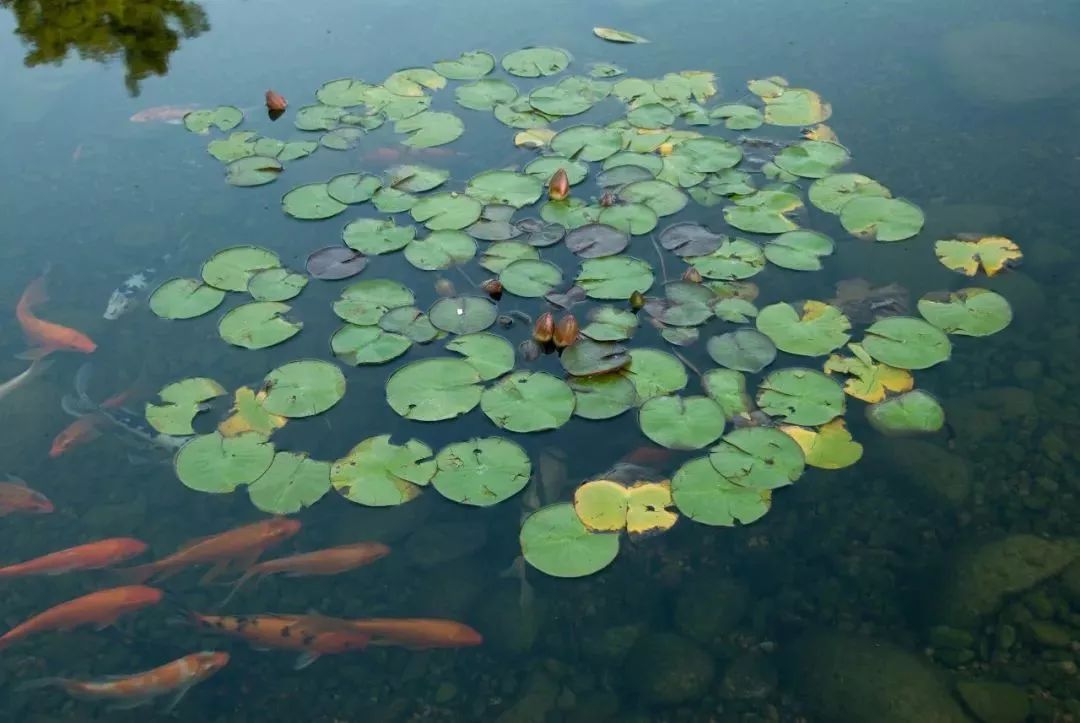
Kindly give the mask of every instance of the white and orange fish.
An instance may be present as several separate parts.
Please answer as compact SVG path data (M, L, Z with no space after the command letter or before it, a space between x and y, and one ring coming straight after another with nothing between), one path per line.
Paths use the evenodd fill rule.
M300 653L294 667L301 670L323 655L344 653L364 649L368 642L368 635L354 628L351 621L312 614L305 615L267 614L224 616L205 615L193 612L189 615L199 627L246 640L255 647L295 651Z

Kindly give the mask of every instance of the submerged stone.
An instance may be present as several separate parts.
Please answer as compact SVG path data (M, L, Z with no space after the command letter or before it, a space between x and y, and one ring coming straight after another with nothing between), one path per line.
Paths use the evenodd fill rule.
M1050 647L1063 648L1071 647L1074 637L1071 631L1065 627L1051 622L1039 620L1028 623L1027 628L1032 638L1041 645Z
M884 440L888 457L894 468L904 477L905 481L933 500L959 507L966 502L970 495L972 486L968 461L935 444L920 440L901 439L897 440Z
M683 587L676 601L674 623L681 633L703 644L709 644L717 637L733 630L746 613L749 603L749 590L738 581L723 579L703 579L694 581Z
M705 693L714 676L714 666L712 658L695 643L678 635L667 633L649 633L639 640L630 651L624 666L625 680L632 692L637 694L644 703L670 705L679 704L698 699Z
M725 669L721 683L721 695L726 698L754 700L765 699L776 689L778 674L769 657L759 653L746 653L734 659Z
M1029 699L1024 690L1009 683L985 681L962 681L957 683L956 689L966 707L983 723L1021 723L1027 719L1030 709Z

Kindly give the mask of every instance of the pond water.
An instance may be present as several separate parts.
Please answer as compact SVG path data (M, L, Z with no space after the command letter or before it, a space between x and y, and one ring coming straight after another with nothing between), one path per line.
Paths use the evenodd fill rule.
M230 588L186 570L157 584L166 597L102 630L48 631L12 642L0 660L3 720L380 721L1063 721L1080 719L1080 515L1077 255L1071 245L1073 196L1080 183L1080 8L1055 0L1016 3L850 2L713 4L624 0L601 11L582 3L532 4L130 2L106 5L0 0L0 119L7 135L0 301L14 312L0 331L0 379L23 372L25 341L14 311L32 281L44 274L50 294L32 313L90 336L95 351L51 353L40 373L3 396L2 468L48 497L55 510L6 514L4 565L108 537L135 537L150 546L134 563L164 558L186 542L288 512L303 528L261 559L367 541L390 546L386 558L336 575L274 576L220 604ZM337 134L304 159L247 161L264 185L234 188L206 144L230 161L252 153L235 131L288 141L319 141L323 131L300 130L325 83L343 77L379 84L396 72L484 49L498 59L527 46L564 48L570 66L549 77L525 78L512 57L490 72L523 94L612 64L627 72L533 95L534 106L586 113L541 120L552 129L616 123L616 145L643 153L623 181L659 175L670 203L615 183L608 198L596 179L614 150L561 142L588 175L564 201L547 201L545 181L500 174L470 188L473 198L517 188L514 218L633 223L603 243L629 244L615 262L579 258L566 245L498 247L559 266L562 276L544 284L538 264L504 274L497 323L476 323L516 350L514 369L484 351L485 378L463 361L416 367L419 360L457 358L424 322L375 345L378 326L350 330L366 341L351 351L394 358L360 366L331 351L343 291L356 282L383 278L358 319L406 290L423 313L441 298L484 297L494 243L455 232L475 218L466 183L485 170L518 170L551 150L515 146L518 129L454 100L468 79L443 82L427 71L386 81L413 100L386 96L328 127L382 126ZM284 342L250 350L223 341L217 320L252 299L238 292L196 319L159 319L146 296L172 277L199 278L203 262L229 246L261 246L302 276L311 252L340 244L346 223L387 218L440 241L384 249L352 280L310 279L287 313L303 327ZM577 277L590 296L570 309L584 328L597 307L624 321L644 290L628 368L594 387L618 416L605 420L563 382L570 353L522 354L537 319ZM483 638L450 639L414 622L296 671L292 651L198 629L189 613L455 620ZM127 712L72 698L59 687L18 690L45 675L85 680L146 670L200 650L228 651L231 660L165 713L171 694ZM239 387L257 391L240 426L273 425L232 438L245 459L223 463L219 436L178 460L143 418L163 385L199 376L221 385L193 430L214 436ZM403 163L443 170L445 185L415 195L461 194L435 209L466 221L354 202L325 220L300 220L281 210L285 192L350 172L375 175L388 207L403 185ZM896 243L856 237L858 214L823 210L808 188L830 172L864 174L914 206L869 207L870 220L899 222ZM6 579L0 594L6 627L65 601L132 580L109 570ZM897 418L933 431L885 435L867 421L867 402L839 391L846 378L776 370L821 369L832 352L895 384L888 395L929 409ZM702 382L725 361L710 338L755 326L772 365L744 376L759 413ZM951 271L934 254L938 239L1010 238L1024 255L992 276ZM667 483L637 490L606 486L594 510L645 532L589 532L569 504L582 482L604 478ZM331 463L380 434L410 450L361 450L335 468L307 463L308 480L261 478L274 448ZM691 222L740 239L692 263L665 248L670 224ZM327 359L330 391L263 378L288 361ZM803 87L792 122L730 128L709 112L725 104L750 104L775 122ZM184 128L184 111L239 108L243 124L199 135ZM578 533L528 537L525 563L518 535L538 508L555 514ZM783 419L816 430L843 411L856 448L834 421L835 448L774 426ZM69 447L54 441L72 423L79 369L93 406ZM102 317L112 292L137 273L132 308L115 320ZM723 190L720 181L767 190L784 213L746 211L753 192ZM823 119L851 160L820 162L841 148L799 136ZM408 115L440 137L429 147L404 146ZM594 25L640 33L651 43L615 44L594 36ZM787 226L813 229L832 239L788 237L796 252L769 243ZM268 119L263 94L270 87L290 102L280 119ZM924 315L952 334L921 321L865 332L881 318ZM479 310L432 320L452 330L491 310L473 299ZM305 630L341 635L343 623L313 617ZM688 132L726 140L693 154ZM184 413L157 422L161 431L184 432ZM455 244L466 249L459 265L438 258ZM753 304L715 306L733 293Z

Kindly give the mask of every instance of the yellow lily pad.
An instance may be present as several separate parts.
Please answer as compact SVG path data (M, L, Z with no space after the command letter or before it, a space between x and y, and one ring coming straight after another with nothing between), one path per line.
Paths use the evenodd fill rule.
M862 445L854 441L841 418L837 418L815 429L789 425L780 425L780 430L791 437L802 449L808 465L824 469L838 469L851 466L861 458L863 451Z
M247 432L256 432L268 438L275 430L285 426L287 421L285 417L270 413L261 404L268 394L264 391L255 392L250 387L242 387L236 390L232 415L220 423L217 431L224 437L234 437Z
M802 137L809 140L813 140L839 143L838 136L831 127L823 123L804 129L801 133Z
M601 479L587 482L577 489L574 496L574 507L578 516L587 529L593 532L617 532L625 529L634 536L663 532L671 528L678 521L678 514L670 510L674 503L669 482L638 482L628 488L619 482Z
M627 506L627 489L619 482L603 479L586 482L575 491L574 500L574 507L583 524L592 532L613 532L622 530L626 526Z
M525 148L538 149L546 147L550 144L552 138L556 135L556 131L549 128L536 128L521 131L516 134L514 138L514 142L515 146Z
M849 344L849 348L855 356L845 357L835 354L831 355L824 365L824 371L828 374L842 374L848 377L844 385L844 391L850 396L871 403L882 401L890 393L900 393L912 390L915 381L909 371L874 361L859 344Z
M939 240L935 243L935 252L939 260L946 268L970 276L975 276L980 268L990 277L1019 262L1023 255L1018 245L1006 237L998 236L987 236L972 240L957 239Z
M660 482L639 482L630 487L627 492L626 529L630 535L640 535L664 532L674 526L678 519L678 514L670 510L674 505L669 480Z

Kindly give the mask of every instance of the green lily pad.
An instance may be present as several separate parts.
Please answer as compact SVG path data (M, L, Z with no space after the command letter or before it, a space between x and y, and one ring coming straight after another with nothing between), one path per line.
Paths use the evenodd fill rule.
M748 196L735 198L735 205L724 208L724 217L727 223L741 230L752 233L777 234L794 230L799 227L785 215L802 208L802 203L797 195L785 191L762 189Z
M771 339L777 348L788 353L809 356L821 356L841 347L849 340L850 322L839 309L819 301L805 301L798 307L782 302L761 309L756 320L756 328Z
M476 242L465 232L453 230L438 230L430 232L426 237L412 240L404 249L405 258L418 269L429 271L446 269L466 263L475 256L477 249Z
M805 465L803 451L791 437L776 429L764 427L748 427L731 431L710 452L709 461L721 476L733 484L757 490L768 490L791 484L801 476Z
M930 433L939 431L945 424L945 413L941 406L933 396L920 390L913 390L890 399L866 407L867 418L875 429L885 434Z
M520 240L535 247L545 247L555 245L565 237L566 229L563 225L556 223L551 223L535 218L527 218L518 221L515 225L521 233Z
M384 279L369 279L354 283L344 289L340 297L333 305L334 312L343 320L352 324L364 326L376 325L385 312L393 308L413 306L415 299L411 291L403 285L395 281Z
M261 154L257 151L258 141L258 135L254 132L247 131L231 133L227 138L212 140L207 147L208 152L216 159L224 163L228 164L238 160Z
M843 173L825 176L813 182L808 189L808 196L811 203L818 208L828 213L839 214L846 203L852 199L865 196L870 197L891 198L891 192L884 186L875 180L861 174L851 173Z
M578 160L574 160L564 156L553 155L540 157L532 161L524 167L523 172L539 179L542 184L548 183L553 175L560 169L566 173L569 184L574 186L586 179L589 169L588 164Z
M448 170L413 164L407 164L393 167L387 170L388 181L387 185L395 189L411 193L419 193L434 189L449 179L450 174Z
M198 279L184 278L174 278L165 282L152 293L149 299L149 307L155 315L167 319L190 319L206 314L219 306L226 296L224 291L205 284Z
M635 406L637 399L637 392L632 382L626 377L619 374L608 373L593 376L581 377L572 377L566 381L574 393L576 401L574 414L579 417L592 420L602 420L614 418Z
M299 295L309 281L306 276L279 267L256 272L249 281L248 291L256 301L286 301Z
M686 260L705 278L721 280L745 279L754 276L765 267L766 258L761 247L750 241L739 238L732 239L725 238L716 249L707 255L690 257Z
M704 373L702 377L702 385L706 394L718 404L727 420L732 420L738 417L746 418L753 409L750 398L747 392L745 374L739 371L728 369L713 369Z
M387 331L377 326L359 326L347 323L334 333L330 341L332 353L343 362L355 366L369 364L381 364L396 358L408 351L412 344L411 340L400 334ZM412 307L397 307L404 310Z
M356 251L368 255L376 255L388 253L402 249L414 239L416 230L413 225L398 227L392 219L361 218L351 222L345 227L342 236L345 244Z
M672 154L663 158L663 167L657 178L678 187L689 188L697 185L703 182L708 174L691 169L695 160L689 156Z
M429 68L418 67L400 70L393 73L383 82L383 87L391 93L398 96L409 97L424 96L426 90L439 90L445 87L446 81L444 76Z
M639 425L647 437L658 444L669 449L684 450L700 449L713 443L724 433L725 417L720 406L711 398L703 396L684 397L672 395L651 398L642 405L639 412Z
M767 367L775 360L777 349L772 340L766 335L751 329L738 329L734 331L712 337L707 341L707 350L711 358L720 365L733 370L752 373L756 373Z
M493 273L499 274L512 263L522 260L539 261L539 254L536 248L526 243L515 241L503 241L489 246L485 249L480 262L482 267Z
M610 78L625 74L626 70L619 66L609 63L598 62L590 64L589 76L596 78Z
M723 119L726 128L733 130L752 130L761 126L763 122L763 116L760 110L751 106L743 104L726 104L713 109L708 115L712 118Z
M813 91L801 88L784 88L780 94L770 97L762 97L765 102L764 119L766 123L781 126L808 126L823 122L831 116L831 106Z
M621 151L605 159L602 166L605 171L610 171L616 168L631 166L642 168L655 177L663 168L663 159L656 155L626 151Z
M570 54L561 49L552 47L528 47L523 49L509 53L502 58L501 63L504 70L515 76L532 78L557 74L566 68L570 62Z
M415 343L424 344L432 341L439 337L439 331L431 322L427 314L414 307L399 307L389 311L379 319L378 326L384 331L400 335Z
M274 460L274 446L262 435L253 431L227 438L215 432L210 434L196 436L179 449L174 460L174 468L177 476L184 485L198 492L215 493L229 493L241 485L252 483L268 470Z
M684 388L688 382L686 368L678 358L666 352L654 349L640 348L629 351L630 362L622 371L633 384L637 393L638 404L643 403L655 397L673 394Z
M629 239L626 233L612 226L599 223L579 227L567 233L565 242L568 249L577 255L584 258L596 258L610 256L617 254L624 250L629 243Z
M842 387L825 374L815 370L799 368L786 368L771 373L759 384L757 404L760 409L771 416L780 418L786 423L804 426L818 426L844 414L845 398Z
M925 369L947 360L951 354L951 345L944 332L924 320L910 317L889 317L876 322L866 329L862 345L866 352L877 361L896 368L914 370Z
M667 127L674 123L675 115L668 107L659 103L648 103L635 107L627 113L626 120L632 125L638 128L649 129L659 129Z
M523 557L531 566L544 573L555 577L570 578L583 577L597 572L608 566L617 556L619 549L619 533L595 533L586 528L578 516L572 503L565 502L546 506L539 509L524 520L519 539Z
M453 80L469 80L481 78L489 73L494 69L496 62L495 57L485 51L476 50L463 52L457 59L437 61L433 65L434 69L446 78Z
M562 79L557 85L536 88L529 94L528 99L531 106L545 115L561 117L576 115L587 111L597 102L606 97L610 92L611 84L579 76Z
M932 292L922 297L918 303L918 309L921 315L932 324L947 333L970 336L988 336L1005 329L1012 320L1012 311L1009 302L999 294L985 289L975 288L965 288L954 292Z
M542 128L546 128L551 121L550 117L534 109L529 103L527 97L520 97L508 103L496 105L493 112L496 119L509 127L528 130Z
M764 257L777 266L787 269L801 271L813 271L822 269L821 258L832 254L834 247L832 239L822 233L800 229L784 233L769 241L764 247Z
M322 103L301 107L294 116L294 125L299 129L305 131L330 130L337 127L346 112L343 107L335 106Z
M176 436L193 435L195 431L192 426L192 421L201 410L206 401L223 395L227 392L220 384L210 378L196 377L165 385L157 394L162 404L146 403L145 414L147 421L154 429L163 434Z
M466 195L454 193L438 193L421 199L411 208L410 212L414 220L425 225L429 230L460 230L472 224L480 218L484 205L479 201Z
M365 131L356 127L344 127L329 131L321 136L319 142L324 147L333 150L343 151L353 149L357 147L365 135Z
M712 317L711 303L715 297L712 291L703 285L680 281L667 283L664 288L665 299L649 299L643 309L655 319L665 325L677 327L692 327L701 325Z
M807 465L824 469L840 469L854 465L863 455L863 446L855 441L847 430L843 418L838 418L816 429L812 429L791 425L783 425L779 428L794 439L803 450Z
M282 316L292 308L288 304L274 302L255 302L241 305L231 310L222 317L218 326L219 334L223 340L233 345L249 349L262 349L284 342L297 334L304 325L300 322L294 322Z
M363 104L367 102L374 87L360 80L348 78L343 78L325 82L316 93L317 100L326 105L344 108Z
M484 208L480 219L466 228L466 232L475 239L489 241L506 241L520 236L522 232L511 220L516 209L512 206L501 204L488 204Z
M350 173L333 177L327 184L327 193L333 199L341 203L350 204L355 204L367 201L382 187L382 182L378 177L359 173Z
M716 250L727 240L726 236L715 233L704 226L696 223L685 222L671 225L664 229L659 236L659 241L662 247L682 257L690 257L707 256Z
M701 173L708 173L721 171L735 166L742 160L742 151L738 146L722 139L705 137L686 140L676 145L671 157L685 159L689 170Z
M211 127L216 127L219 131L227 132L238 126L243 121L243 114L240 109L232 106L219 106L212 109L204 109L192 111L184 115L183 124L191 132L202 134L207 133Z
M733 323L745 324L756 318L758 314L757 308L750 302L741 298L735 297L731 298L717 298L712 305L713 314L719 319Z
M771 490L749 488L733 483L714 468L707 456L688 461L676 472L671 481L671 493L675 505L683 515L699 523L708 525L734 527L737 523L743 525L751 524L765 515L771 507Z
M529 205L537 201L543 193L544 184L534 176L507 171L493 170L479 174L470 180L465 191L471 197L485 204L504 204L519 208Z
M204 263L201 270L202 279L212 287L226 291L246 292L251 278L256 272L282 266L278 255L269 250L254 246L236 246L219 251Z
M473 333L456 337L446 344L446 349L462 355L465 361L477 371L483 381L489 381L499 378L513 369L515 362L515 354L513 346L505 339L492 333Z
M540 298L560 285L563 279L561 269L553 263L536 260L525 259L512 262L505 267L499 275L499 280L506 292L526 298Z
M409 134L408 138L401 142L405 145L416 148L427 148L447 144L457 139L464 131L464 123L452 113L431 111L425 111L397 121L394 126L394 133Z
M455 97L458 103L466 108L481 111L492 111L496 106L514 101L518 96L518 90L514 85L503 79L493 78L491 79L483 79L458 87L455 92Z
M248 486L248 493L252 503L257 509L270 514L292 514L312 505L324 496L330 488L330 463L309 459L306 453L278 452L267 470L254 482Z
M419 200L416 196L401 190L384 186L373 195L371 202L380 213L389 214L405 212L410 210Z
M799 177L819 179L830 175L836 167L846 163L851 159L847 149L837 143L813 140L808 140L783 148L772 160L777 166L787 172Z
M474 296L461 296L438 299L431 307L428 313L432 324L437 328L447 332L460 335L480 332L490 327L495 321L498 314L496 305L490 299Z
M282 207L284 212L291 217L303 220L319 220L332 217L347 209L347 205L330 196L327 183L314 183L299 186L286 193L282 200Z
M595 341L625 341L632 337L638 326L638 321L636 315L627 310L609 306L602 306L592 310L589 315L589 322L580 330L583 335Z
M573 197L560 201L549 201L542 206L540 212L542 219L550 224L554 224L563 228L564 234L566 229L572 229L597 221L603 208L595 205L588 205L582 200Z
M590 376L609 373L621 369L630 363L630 357L625 347L609 342L600 342L585 338L579 338L576 342L564 350L560 358L560 362L568 374L575 376Z
M415 498L422 492L421 487L427 485L436 472L436 464L432 456L432 450L420 441L411 438L403 445L392 444L390 435L382 435L366 439L351 449L347 455L332 464L330 472L331 484L337 492L349 500L366 506L379 507L400 505Z
M658 216L653 209L643 203L625 203L603 208L600 212L597 223L613 227L626 234L642 235L651 232L656 226L658 222Z
M410 363L394 372L386 383L386 394L388 403L395 412L406 418L418 421L439 421L454 418L470 411L479 403L483 389L479 385L482 379L477 369L464 360L451 358L432 358Z
M580 272L576 278L576 284L584 289L590 298L604 300L626 300L635 292L644 293L652 286L654 279L651 265L643 260L623 255L617 255L601 258L587 259L582 263Z
M334 406L343 398L346 388L346 379L337 365L322 360L306 359L287 363L272 370L265 377L263 387L267 394L262 405L268 412L290 418L300 418L318 415Z
M274 182L283 170L282 164L277 159L260 156L250 156L231 162L226 168L226 182L236 187L254 187Z
M623 149L623 136L618 130L589 125L578 125L564 129L553 137L550 145L553 152L566 157L589 162L601 161Z
M472 439L468 441L449 445L438 452L436 459L437 470L431 481L432 486L446 498L459 503L482 507L490 506L510 498L522 490L530 481L532 466L527 454L521 446L509 440L496 437Z
M864 195L852 199L844 204L840 212L840 220L845 230L857 237L885 242L905 240L918 234L924 224L924 215L918 207L905 200Z
M524 433L559 428L570 419L574 411L575 399L573 392L564 381L544 372L516 372L505 377L484 391L480 402L482 411L496 426L510 431Z
M667 182L659 180L643 180L625 186L619 192L619 196L622 200L633 203L640 203L649 207L659 216L671 215L683 209L688 201L686 193Z

